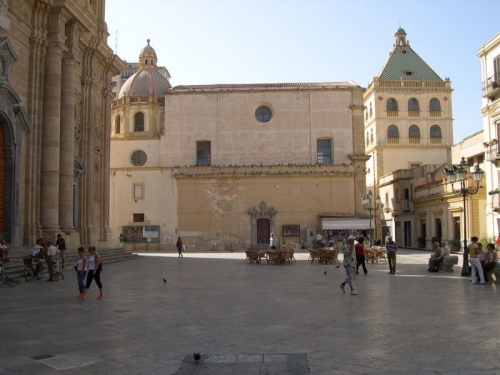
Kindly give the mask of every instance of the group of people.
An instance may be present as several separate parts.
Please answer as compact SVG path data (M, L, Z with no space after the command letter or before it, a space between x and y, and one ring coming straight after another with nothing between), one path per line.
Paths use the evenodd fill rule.
M45 244L42 238L38 239L32 249L31 258L38 260L46 260L49 273L49 279L46 281L54 281L54 277L53 266L56 262L56 257L59 255L61 259L61 268L65 268L65 258L66 244L65 240L60 233L59 235L58 233L55 246L53 242L49 241Z
M491 243L487 243L487 250L483 249L483 245L476 236L471 238L471 242L465 251L468 253L472 279L471 277L472 284L484 284L488 282L487 273L492 270L498 281L500 278L500 263L497 252L495 250L495 244Z
M344 244L342 248L343 254L344 256L343 263L346 273L346 277L340 285L341 290L345 293L345 286L349 285L351 291L351 295L357 295L353 285L353 280L356 274L359 274L359 267L362 266L365 276L368 272L365 264L366 256L366 248L364 244L364 237L355 237L354 235L350 235L344 240ZM386 244L387 256L389 267L389 274L396 274L396 258L397 244L389 234L386 239Z
M95 246L88 246L89 257L86 256L84 247L78 247L78 256L74 262L74 268L77 274L78 285L80 293L78 297L82 299L86 297L88 291L93 281L98 285L100 293L98 299L103 299L103 287L100 279L100 275L102 270L102 264L98 253ZM61 268L65 268L65 260L66 242L62 235L58 233L55 245L50 241L45 244L42 238L38 239L32 249L31 258L37 260L46 260L50 278L46 281L54 281L54 272L53 265L56 263L58 255L61 260Z

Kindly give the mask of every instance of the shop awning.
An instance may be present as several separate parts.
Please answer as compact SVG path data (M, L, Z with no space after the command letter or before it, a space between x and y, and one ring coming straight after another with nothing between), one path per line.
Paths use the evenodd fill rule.
M361 230L370 228L369 218L322 218L322 230L347 230L354 229Z

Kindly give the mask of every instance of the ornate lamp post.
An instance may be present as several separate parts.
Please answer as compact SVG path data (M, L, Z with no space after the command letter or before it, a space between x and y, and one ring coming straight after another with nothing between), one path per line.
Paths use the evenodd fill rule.
M467 163L463 156L459 165L448 168L443 168L443 173L448 176L448 181L452 183L453 194L462 195L463 201L463 223L464 242L463 262L461 276L470 276L470 273L468 263L467 238L467 232L466 197L469 195L473 195L477 193L479 189L479 184L483 177L484 171L480 169L479 165L477 163L472 173L473 181L476 182L476 186L467 187ZM460 189L454 189L454 182L460 182Z
M371 225L372 221L372 217L373 217L381 202L381 198L377 195L375 199L374 205L372 207L372 201L373 195L370 189L369 192L362 197L361 201L364 206L365 210L369 211L370 239L370 246L372 246L373 245L372 240L373 237L371 231L372 226Z

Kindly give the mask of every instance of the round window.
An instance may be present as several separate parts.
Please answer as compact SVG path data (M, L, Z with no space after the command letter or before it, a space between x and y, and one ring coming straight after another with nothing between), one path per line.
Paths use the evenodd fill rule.
M255 112L256 119L260 122L268 122L271 118L272 114L271 109L265 106L261 106L257 108Z
M147 156L145 152L141 151L135 151L132 155L131 159L134 166L142 166L146 163L147 159Z

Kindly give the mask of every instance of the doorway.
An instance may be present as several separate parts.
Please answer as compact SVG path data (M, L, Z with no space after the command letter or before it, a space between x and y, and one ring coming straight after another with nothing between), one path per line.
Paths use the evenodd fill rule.
M269 247L270 231L270 221L267 219L258 219L257 222L257 247L266 249Z
M411 237L411 221L405 221L404 224L404 246L406 247L410 247L412 246Z

